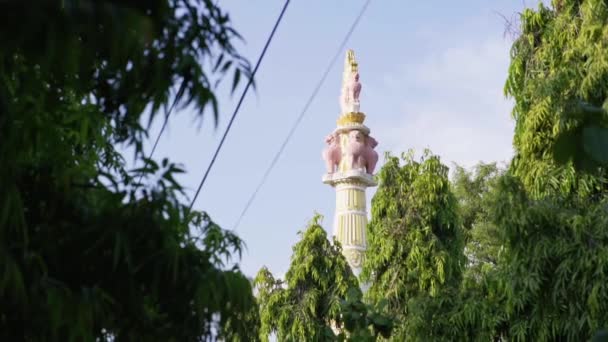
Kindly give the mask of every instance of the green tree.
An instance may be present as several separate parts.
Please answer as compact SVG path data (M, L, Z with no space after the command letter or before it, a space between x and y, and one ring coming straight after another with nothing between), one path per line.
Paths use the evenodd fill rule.
M494 221L493 210L497 198L500 194L498 185L506 170L500 168L494 163L486 164L480 163L471 170L456 166L452 181L454 193L459 203L459 212L466 234L465 254L468 260L459 289L455 296L451 309L445 313L453 324L452 336L454 340L471 341L497 341L508 336L508 322L503 309L505 302L501 269L500 258L504 252L504 234Z
M341 305L342 317L344 324L344 331L338 336L339 340L343 340L355 342L368 342L377 341L380 337L385 338L389 338L392 333L394 323L394 319L388 315L385 309L387 302L382 300L375 304L368 304L363 301L363 294L358 289L350 289L345 300L341 300Z
M374 341L378 335L386 336L390 334L392 321L381 314L382 306L368 306L361 301L362 295L358 282L342 253L338 242L330 243L324 230L319 224L320 216L315 216L305 231L300 233L302 238L293 248L290 268L286 274L284 283L281 279L275 279L268 269L262 267L254 281L260 308L261 330L261 339L266 342L271 334L276 334L279 341L337 341L341 340L362 341Z
M502 241L501 232L492 221L490 214L494 199L497 195L496 183L506 170L499 168L496 163L479 163L471 171L457 165L453 175L452 188L458 201L459 213L466 235L465 253L469 262L467 272L479 271L484 267L496 267Z
M604 191L606 187L605 167L608 163L608 155L605 147L608 143L608 61L608 41L606 37L608 30L608 4L602 0L554 0L552 9L539 2L538 10L526 9L521 15L521 36L512 44L511 63L505 89L506 94L516 99L513 113L516 123L514 141L516 155L512 163L513 174L520 177L527 190L536 197L554 193L587 195Z
M510 175L500 180L500 195L492 211L492 217L504 236L504 249L499 264L506 300L503 309L507 314L510 339L522 341L588 341L597 330L608 325L608 248L608 215L606 211L608 200L604 198L597 203L553 195L540 200L530 198L520 180Z
M455 166L452 181L452 187L454 194L458 200L460 216L462 221L463 228L469 231L473 229L474 225L478 221L487 219L487 211L485 205L486 196L490 190L497 177L501 175L504 171L498 167L496 163L479 163L470 170L458 165Z
M397 157L388 156L385 164L378 173L379 187L372 201L372 217L368 227L368 248L361 279L371 283L367 296L372 303L384 298L388 301L388 312L398 320L393 334L394 340L439 340L449 338L447 317L442 313L450 308L459 284L465 261L463 250L464 236L458 216L457 201L450 188L447 167L441 163L439 158L426 151L419 161L413 160L413 152L402 156L403 165Z
M190 212L179 199L183 192L173 175L183 171L175 164L144 159L142 147L147 131L140 123L142 115L149 113L152 121L175 98L179 106L192 106L200 118L206 107L218 111L213 91L217 80L233 69L233 87L250 68L231 45L238 36L231 26L228 16L210 1L63 1L30 2L0 1L0 133L0 325L0 339L5 341L198 340L214 335L229 340L247 340L258 335L257 309L248 279L236 268L225 267L230 258L241 254L242 242L234 235L219 228L202 212ZM137 160L145 166L137 170L126 171L123 157L114 149L118 143L134 147ZM150 184L151 177L160 179Z
M605 285L608 281L604 268L608 247L606 236L606 136L608 100L608 60L607 56L608 2L595 0L558 0L549 8L540 3L537 10L527 9L521 15L521 35L512 46L512 59L505 91L515 99L513 114L516 121L514 141L516 155L511 165L511 173L500 179L498 195L491 211L492 222L501 233L504 250L499 260L498 270L505 295L503 310L507 314L509 339L524 341L589 340L597 329L605 327L607 314Z

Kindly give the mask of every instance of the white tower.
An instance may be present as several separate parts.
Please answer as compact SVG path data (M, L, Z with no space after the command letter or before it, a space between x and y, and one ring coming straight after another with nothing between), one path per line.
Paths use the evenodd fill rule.
M360 110L359 96L361 91L361 84L359 80L358 65L355 59L353 50L349 50L346 55L341 95L340 97L341 113L337 123L337 127L326 139L327 146L323 152L323 157L326 162L327 172L322 179L325 184L329 184L336 189L336 204L333 233L342 246L344 254L355 275L359 277L367 245L366 237L367 214L365 188L377 185L372 175L378 159L378 154L374 149L377 144L376 140L369 135L370 131L363 123L366 117Z

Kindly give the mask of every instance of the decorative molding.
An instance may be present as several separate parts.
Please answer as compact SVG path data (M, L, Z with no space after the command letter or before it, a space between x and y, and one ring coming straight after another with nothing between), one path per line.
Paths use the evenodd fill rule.
M334 235L339 240L342 245L361 246L366 246L366 235L367 217L363 215L355 215L351 214L343 215L336 213L334 224Z
M353 130L358 130L362 132L367 135L371 134L370 133L370 129L366 126L364 124L354 123L350 123L350 124L343 126L338 126L334 131L335 134L340 134L349 132Z
M328 184L334 186L341 183L345 183L364 186L369 187L378 185L377 184L372 175L360 170L350 170L348 171L340 172L340 171L329 174L323 175L322 179L323 183Z
M343 249L343 253L352 268L361 268L365 257L365 253L363 250L357 249Z
M336 211L341 212L347 210L361 211L365 211L366 207L365 191L361 189L345 188L341 188L339 184L336 190Z
M336 184L336 190L337 192L341 191L352 190L361 191L365 191L367 187L367 186L361 184L349 183L340 183Z
M367 219L367 214L366 210L361 210L347 209L345 210L336 210L336 215L342 216L345 215L356 215L365 216Z
M356 124L362 125L366 117L364 113L360 112L352 112L341 115L337 121L337 125L340 126L346 126Z

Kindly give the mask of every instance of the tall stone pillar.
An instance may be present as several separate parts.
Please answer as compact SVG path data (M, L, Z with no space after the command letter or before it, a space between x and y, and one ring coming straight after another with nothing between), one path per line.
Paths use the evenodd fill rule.
M344 254L355 275L359 276L367 245L366 236L367 214L365 188L377 185L372 175L378 159L378 154L374 149L377 144L376 140L369 135L370 131L363 123L366 115L360 111L359 97L362 85L359 81L358 65L355 60L353 50L348 50L346 57L343 79L342 92L340 97L341 113L337 121L337 127L326 139L327 146L323 152L323 156L326 162L327 173L322 178L323 182L330 185L336 189L336 203L333 234L342 245Z

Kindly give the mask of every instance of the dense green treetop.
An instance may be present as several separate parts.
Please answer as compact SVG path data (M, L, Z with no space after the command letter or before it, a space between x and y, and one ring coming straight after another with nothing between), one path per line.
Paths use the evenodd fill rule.
M468 260L459 289L454 295L449 307L443 312L452 324L449 330L453 340L472 341L487 341L498 340L507 336L508 326L503 307L506 301L502 285L500 257L504 254L504 232L494 221L494 207L500 193L498 185L506 173L505 169L498 167L496 163L485 164L480 163L471 169L456 166L452 181L453 189L459 205L459 212L466 235L465 254Z
M500 179L499 195L491 213L492 221L502 231L504 250L499 259L502 286L506 295L505 311L509 321L509 334L512 339L523 341L554 341L559 340L586 341L599 329L608 326L608 268L608 203L605 198L593 203L583 200L578 201L565 197L552 196L539 200L529 197L519 179L509 176Z
M362 301L362 294L357 280L341 251L338 241L330 242L324 229L319 224L320 216L315 216L306 229L301 233L301 239L294 247L290 266L284 281L277 279L265 268L261 269L255 279L255 285L260 309L261 329L261 339L266 342L271 334L275 334L279 341L373 341L380 335L389 336L393 322L381 314L382 307L364 305Z
M368 247L361 278L371 284L366 297L374 303L384 297L388 302L388 310L398 321L394 335L394 340L403 340L415 336L422 337L430 331L422 332L420 323L432 318L433 323L441 317L434 317L431 310L422 313L419 309L423 302L430 301L435 297L449 296L445 291L452 291L458 285L465 262L463 251L464 236L458 214L456 198L450 188L447 167L441 163L439 158L426 151L420 160L414 160L412 153L402 155L403 164L398 157L388 156L386 162L377 175L379 183L378 189L372 201L372 218L368 225ZM428 313L432 314L428 317L422 317ZM427 323L425 327L434 328Z
M520 179L509 173L499 173L487 180L487 189L479 193L481 199L465 250L469 259L459 291L451 306L441 312L449 317L453 325L452 335L463 340L483 341L501 339L520 341L587 341L600 329L607 326L606 313L608 309L606 305L608 277L603 266L608 260L608 219L606 198L588 202L583 198L554 194L538 198L528 193ZM467 198L476 193L460 190L474 188L469 185L481 175L458 170L454 187L459 198ZM470 199L460 203L472 203Z
M500 177L504 175L506 170L498 167L496 163L485 164L481 163L469 170L456 165L452 182L454 193L458 201L459 213L466 235L466 242L465 253L468 258L469 265L468 273L471 268L478 269L486 266L495 267L502 242L500 236L501 232L491 220L490 213L495 197L498 195L496 185Z
M608 14L608 3L603 0L553 0L553 9L540 3L537 10L525 9L521 15L521 34L513 44L508 78L505 87L505 93L515 99L513 113L516 123L514 141L516 155L511 165L515 175L521 178L526 188L535 196L543 196L549 193L576 194L584 196L602 191L606 188L605 167L608 163L608 153L605 147L608 143Z
M511 165L512 174L502 178L490 218L502 235L504 250L499 261L500 279L506 295L504 309L508 317L508 334L512 339L524 341L588 340L598 328L606 328L608 313L606 305L608 277L604 269L607 261L608 231L606 192L606 177L608 133L608 2L601 0L554 0L550 8L540 3L537 10L527 9L521 14L521 36L513 43L511 64L505 90L515 101L513 112L516 123L514 142L516 155Z

